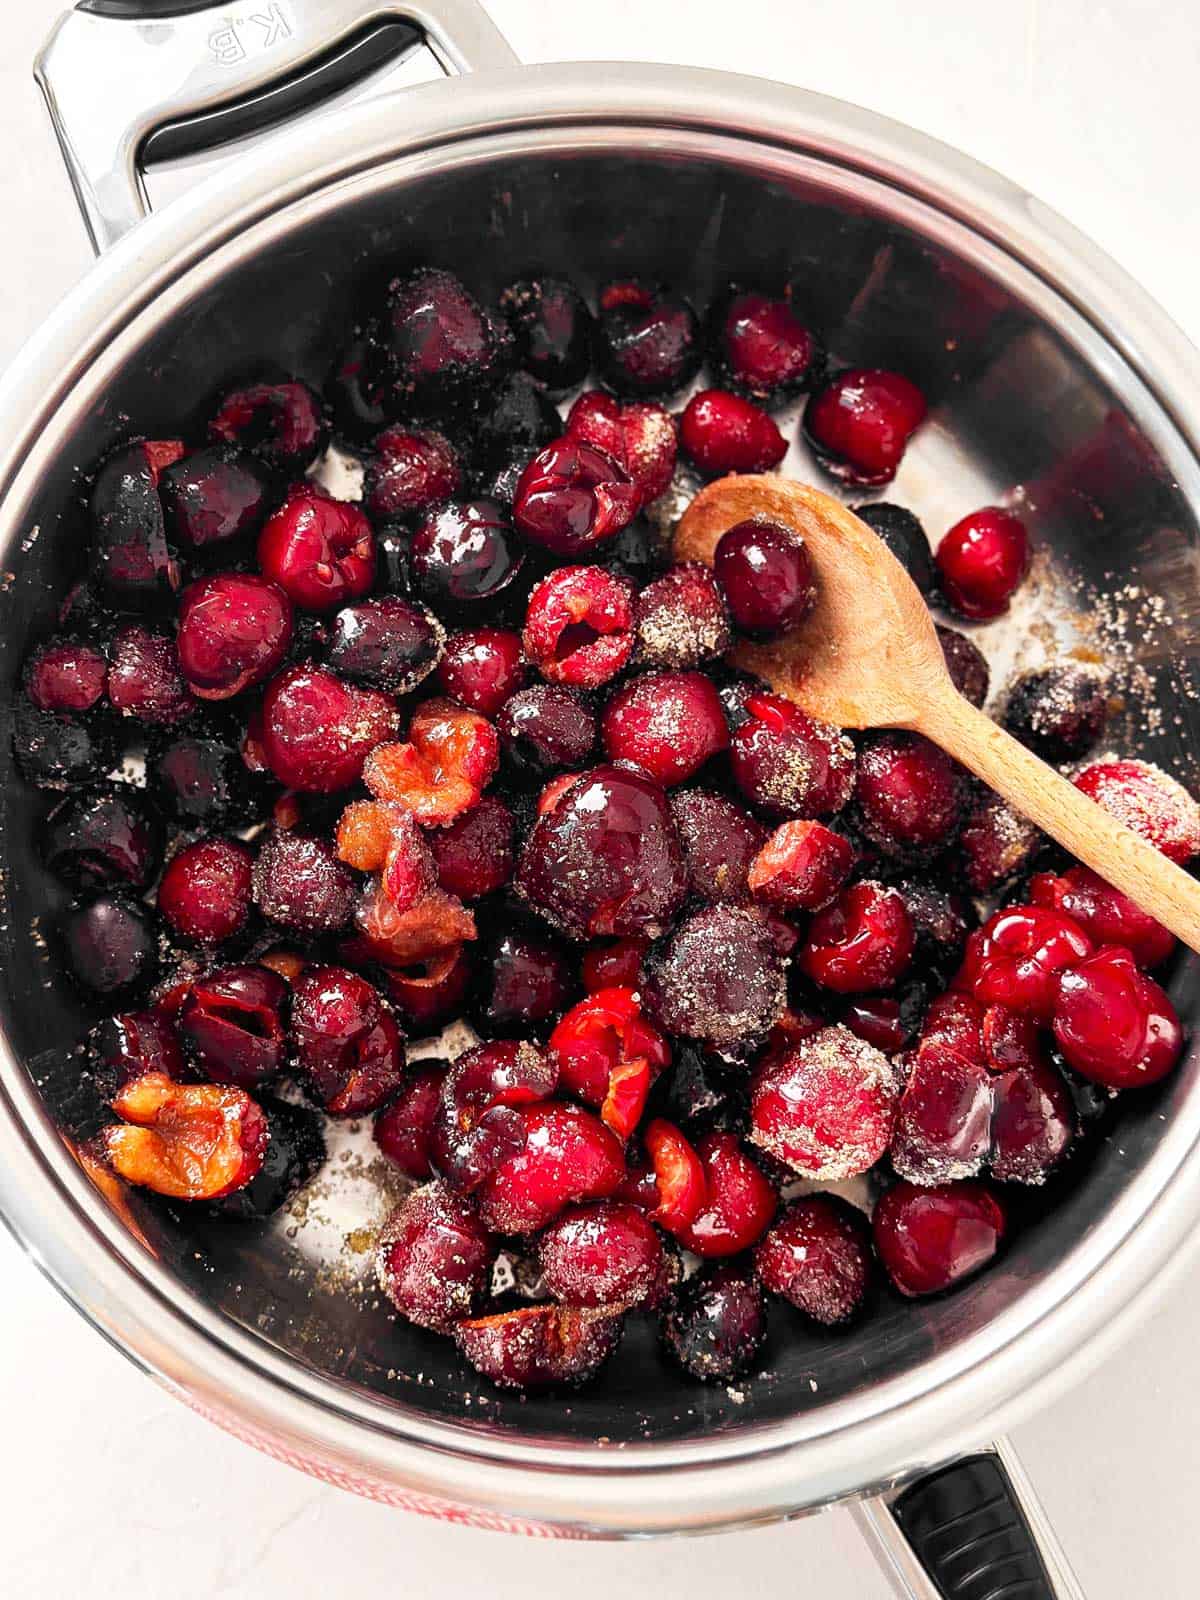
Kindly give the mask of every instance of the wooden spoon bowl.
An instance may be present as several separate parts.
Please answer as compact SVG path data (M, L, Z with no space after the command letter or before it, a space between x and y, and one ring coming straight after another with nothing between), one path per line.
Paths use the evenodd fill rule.
M875 533L837 500L809 486L775 476L739 476L713 482L697 495L674 532L675 558L710 563L721 536L739 521L762 516L796 530L806 541L818 589L816 605L804 623L777 642L738 644L731 659L816 718L847 728L893 727L922 733L974 773L1035 824L1169 928L1192 949L1200 951L1200 885L962 697L951 681L929 609L910 577Z

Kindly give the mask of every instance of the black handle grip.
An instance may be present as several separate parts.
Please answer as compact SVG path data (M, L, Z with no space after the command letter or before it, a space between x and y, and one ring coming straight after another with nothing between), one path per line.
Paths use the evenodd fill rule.
M1004 1466L994 1454L984 1453L962 1459L909 1486L890 1504L891 1513L943 1600L1055 1600L1056 1592Z
M159 20L182 16L213 8L213 0L81 0L75 9L103 16L134 20Z

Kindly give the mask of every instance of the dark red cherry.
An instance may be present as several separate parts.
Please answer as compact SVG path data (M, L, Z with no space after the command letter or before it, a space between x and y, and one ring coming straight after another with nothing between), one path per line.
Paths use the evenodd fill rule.
M178 1014L178 1029L185 1048L201 1079L253 1090L281 1071L288 1057L288 1039L283 1017L289 996L288 984L276 972L262 965L238 965L220 969L189 985Z
M525 557L506 513L491 500L462 502L452 502L430 510L419 523L412 537L409 556L412 582L417 592L438 611L456 613L486 604L494 604L519 575Z
M686 781L729 746L729 734L722 703L710 679L700 672L652 672L635 678L609 700L601 720L602 741L609 760L633 763L668 788Z
M295 379L272 383L251 384L227 393L208 427L211 437L250 451L280 476L297 477L318 457L325 443L325 422L320 400L306 384Z
M835 898L854 864L855 852L848 840L818 822L799 820L782 824L770 837L751 862L746 885L756 899L783 911L820 909Z
M620 396L651 398L669 394L687 385L698 369L704 355L696 315L687 300L667 289L630 280L607 283L600 291L594 342L595 363L604 385Z
M276 582L294 604L306 611L326 613L365 595L373 585L376 568L375 538L370 525L360 506L333 497L315 483L307 480L294 486L263 528L258 540L257 559L264 576Z
M737 523L723 534L715 548L713 572L726 600L734 628L749 637L763 640L777 637L806 618L816 601L817 591L811 562L802 535L780 523L760 516Z
M265 679L282 663L290 644L293 630L292 605L279 585L256 575L229 572L202 579L186 587L180 598L177 644L180 669L191 691L203 700L224 700Z
M440 502L451 498L460 491L463 479L462 468L457 453L444 435L433 430L411 429L397 425L380 432L372 443L364 484L364 505L371 516L381 521L421 514Z
M538 818L521 853L515 884L522 896L553 924L573 938L656 933L683 903L686 887L682 854L663 789L639 772L603 765L581 775L562 797L553 811Z
M234 840L210 839L187 845L173 856L160 879L157 901L159 912L175 934L190 943L215 944L228 940L243 927L250 909L252 858L246 846Z
M778 465L787 452L787 442L769 415L754 403L738 395L722 389L706 389L692 396L680 419L680 442L687 456L704 476L717 477L732 473L762 473Z
M562 557L577 558L619 533L633 518L641 504L641 492L629 473L611 457L569 434L547 446L526 466L516 487L513 506L515 526L530 541Z
M567 434L581 442L590 445L625 468L637 488L639 507L647 506L665 492L673 478L679 449L675 418L661 406L651 402L631 401L623 404L601 391L588 391L577 398L567 416Z
M596 739L596 721L590 707L575 693L565 687L537 684L516 693L502 706L497 723L506 759L521 775L542 778L554 771L580 768L594 751Z
M77 889L127 888L144 889L153 879L162 856L163 828L159 815L140 792L123 785L64 799L52 809L39 830L38 843L44 862L56 876Z
M855 789L856 757L853 744L839 729L811 718L790 701L766 692L753 692L743 701L747 719L736 728L731 740L730 759L734 782L751 803L777 816L824 817L845 807Z
M929 599L936 589L936 577L932 551L922 523L911 511L898 505L881 501L853 507L855 514L870 527L904 568L922 594Z
M648 1015L662 1027L718 1049L742 1050L763 1039L783 1012L786 1001L785 965L773 949L768 929L753 913L730 905L707 906L681 921L667 939L651 950L644 965L642 990Z
M1059 973L1077 966L1092 953L1093 943L1078 925L1059 913L1029 906L1015 906L995 913L970 939L957 987L969 989L983 1005L1000 1004L1048 1022L1055 1008Z
M514 817L508 806L495 795L485 794L476 806L444 828L432 832L428 841L437 865L439 883L444 890L464 900L472 900L497 891L509 881L514 863Z
M499 304L514 338L517 363L552 394L562 394L574 388L586 378L591 359L592 318L585 302L575 286L561 279L546 277L515 282L500 294Z
M295 933L314 934L339 931L348 923L357 894L357 880L349 868L337 859L330 844L323 838L299 832L276 830L269 834L260 849L253 870L253 901L261 913L270 921Z
M377 369L387 392L387 405L400 413L445 416L476 399L494 384L508 363L510 342L457 277L441 269L421 268L391 283L377 333Z
M936 1043L925 1042L914 1058L899 1105L890 1157L898 1175L920 1184L942 1183L980 1173L990 1147L993 1088L992 1076L983 1067Z
M119 752L115 729L104 719L82 719L40 710L27 698L19 697L14 705L12 743L14 756L21 776L26 782L39 787L55 789L72 788L102 780L117 760Z
M958 1054L968 1061L982 1066L988 1063L982 1031L985 1008L969 993L953 990L936 997L928 1007L921 1031L921 1043L935 1042Z
M1066 661L1019 677L1009 690L1003 722L1010 732L1047 761L1062 761L1082 756L1103 735L1109 712L1108 696L1111 674L1096 664Z
M411 1192L389 1216L382 1229L376 1251L376 1271L381 1288L402 1316L419 1326L449 1332L460 1319L469 1316L483 1298L495 1254L495 1246L470 1204L439 1181Z
M923 859L940 852L952 839L959 824L964 796L962 771L941 749L918 734L885 731L866 735L859 750L855 803L856 821L863 832L881 851L901 859Z
M634 647L634 586L629 579L596 566L571 565L558 567L535 585L529 596L522 639L525 655L549 681L577 688L597 688L611 679L628 663Z
M438 664L445 635L439 620L426 608L395 595L385 595L353 604L338 611L330 626L327 662L336 673L359 683L397 695L409 694L425 680Z
M158 481L168 536L197 560L224 555L233 544L256 533L272 502L271 484L266 470L250 454L225 444L197 450L165 468Z
M675 790L670 797L671 811L683 848L689 890L699 898L709 902L746 900L749 892L748 876L752 863L767 838L767 829L745 809L729 799L705 789L694 788Z
M1068 1151L1075 1137L1077 1121L1072 1095L1061 1075L1046 1062L1011 1070L993 1079L993 1092L991 1172L995 1179L1040 1185Z
M434 1165L458 1191L475 1191L499 1163L524 1149L526 1129L518 1114L520 1108L539 1104L555 1090L558 1068L551 1057L526 1041L502 1041L479 1045L460 1056L447 1072L431 1127L431 1152Z
M1060 878L1046 872L1035 875L1030 886L1030 898L1034 905L1059 912L1079 925L1097 945L1122 945L1130 950L1139 966L1149 969L1159 965L1175 950L1176 940L1168 929L1140 909L1131 899L1083 865L1071 866Z
M158 486L161 472L184 453L180 441L145 441L119 448L104 461L97 474L88 505L91 534L91 568L108 600L124 611L146 611L168 602L178 586L178 568L167 545L165 521Z
M977 708L982 708L987 698L990 684L990 671L986 658L972 640L958 630L937 624L935 628L949 675L956 689Z
M909 440L926 415L926 401L919 388L900 374L880 369L854 368L835 373L809 400L804 416L804 431L822 466L833 476L849 484L864 486L883 485L893 480Z
M1024 524L1013 513L992 505L963 518L946 533L936 550L936 561L943 590L952 609L970 620L985 620L1002 614L1028 571L1030 559L1029 539Z
M915 938L912 922L901 894L894 888L870 880L852 884L830 905L816 914L809 926L807 938L797 957L799 967L814 983L840 993L861 993L891 987L907 970L913 954Z
M108 681L108 697L113 710L135 722L158 727L173 726L195 714L198 705L182 676L175 641L166 635L146 628L139 624L131 624L117 632L111 648Z
M813 1194L790 1202L755 1248L755 1271L764 1288L788 1301L808 1318L823 1327L840 1327L852 1321L862 1311L875 1274L869 1222L862 1212L835 1194Z
M65 638L50 640L38 647L24 664L22 678L25 694L40 711L80 714L89 711L101 701L105 692L107 677L107 660L101 649L77 640Z
M1053 1032L1067 1063L1085 1077L1114 1089L1128 1089L1156 1082L1175 1067L1182 1053L1183 1035L1177 1012L1161 987L1137 968L1131 952L1119 947L1105 947L1058 974L1053 1009Z
M572 1103L546 1102L516 1108L519 1147L490 1170L479 1192L480 1213L486 1225L501 1233L522 1234L539 1231L571 1203L613 1196L626 1174L620 1141L591 1113Z
M397 1090L403 1079L405 1059L403 1036L381 994L363 978L342 967L308 967L292 984L292 1022L299 1070L310 1080L325 1110L335 1115L358 1116L377 1109Z
M115 894L105 894L71 908L62 919L60 930L68 970L83 987L106 999L119 1002L147 987L154 977L158 963L158 943L152 913L143 903Z
M901 1181L883 1195L874 1212L873 1227L875 1245L892 1285L906 1297L918 1297L946 1290L988 1265L995 1256L1007 1228L1004 1210L994 1191L983 1183L971 1181L924 1187Z
M640 1209L617 1201L604 1201L567 1208L549 1226L538 1239L538 1260L546 1290L556 1299L567 1304L621 1311L640 1305L653 1305L662 1295L669 1277L668 1259L658 1232Z
M401 1090L376 1116L373 1132L374 1141L386 1158L406 1176L422 1183L433 1175L431 1160L433 1122L440 1102L442 1088L448 1067L444 1061L419 1063L409 1074Z
M476 1370L499 1387L527 1391L577 1386L591 1379L616 1349L623 1330L623 1316L603 1310L564 1306L547 1302L458 1322L453 1333L460 1351Z
M138 1078L159 1073L175 1081L183 1081L186 1070L182 1051L171 1019L156 1010L116 1013L104 1019L93 1028L87 1038L88 1061L97 1093L108 1104Z
M461 704L493 719L505 703L523 687L526 675L520 634L508 630L484 627L452 635L447 642L438 666L438 681L444 692Z
M691 1278L679 1287L662 1320L662 1336L667 1349L688 1374L703 1381L725 1382L752 1369L766 1340L767 1322L762 1292L755 1278L740 1264L723 1263Z
M990 894L1027 871L1049 841L1036 826L1013 809L995 793L980 787L966 812L957 843L961 876L969 889L980 896Z
M769 405L810 387L823 362L823 352L817 338L801 321L787 298L772 298L759 292L730 290L710 313L710 360L723 382Z
M703 1175L704 1192L700 1207L690 1222L677 1221L659 1205L658 1220L674 1234L685 1248L707 1259L732 1256L752 1247L762 1236L776 1212L778 1200L773 1186L734 1133L715 1131L700 1138L695 1149ZM661 1202L664 1177L671 1180L671 1162L664 1164L656 1154L655 1167L659 1170L658 1187ZM648 1146L656 1125L651 1123L646 1132ZM673 1131L666 1125L668 1138Z
M575 990L570 959L555 941L516 927L500 934L483 953L478 976L479 1012L484 1031L504 1035L539 1034L565 1010Z
M244 825L258 818L266 807L262 784L248 771L236 747L224 741L183 734L176 737L158 751L150 777L168 812L177 820L191 827L218 826L227 823Z
M376 691L352 685L319 668L297 667L280 674L268 686L262 706L262 748L266 763L281 783L301 791L327 793L348 787L360 779L366 758L376 746L395 734L396 714L392 699Z

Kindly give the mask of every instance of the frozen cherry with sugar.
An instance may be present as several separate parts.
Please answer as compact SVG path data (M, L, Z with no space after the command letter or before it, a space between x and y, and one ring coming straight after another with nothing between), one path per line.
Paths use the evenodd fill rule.
M1185 787L1153 764L1134 758L1100 758L1083 769L1074 779L1075 786L1173 861L1184 865L1200 852L1200 806Z
M838 1328L852 1322L863 1309L875 1275L870 1224L862 1212L835 1194L813 1194L791 1201L755 1248L755 1271L763 1288L785 1300L821 1327Z
M441 1099L442 1088L448 1068L445 1062L421 1062L414 1067L396 1096L377 1113L373 1131L374 1141L385 1157L407 1177L421 1183L434 1175L431 1161L433 1124Z
M402 1084L405 1060L403 1036L382 995L362 977L342 967L308 967L292 984L292 1022L298 1069L311 1083L325 1111L335 1115L358 1116L377 1109Z
M442 269L422 267L392 281L375 332L373 355L376 381L383 391L387 410L406 416L449 417L490 390L509 365L511 346L507 335L456 276Z
M439 947L422 956L411 956L406 966L392 966L381 968L381 981L394 1007L414 1037L423 1037L460 1016L472 978L473 965L469 943L459 942Z
M823 364L824 354L819 340L801 320L788 297L775 298L757 291L732 287L713 305L708 318L710 367L722 382L764 404L775 404L811 386Z
M415 528L410 545L409 560L413 589L439 613L462 614L496 602L514 583L524 563L524 553L507 514L495 501L494 500L451 501L428 510Z
M994 1179L1037 1185L1043 1183L1069 1150L1076 1135L1077 1121L1073 1098L1062 1076L1047 1061L1013 1069L994 1078L990 1167Z
M766 692L753 691L744 700L746 719L733 731L729 758L734 781L748 801L777 817L821 818L841 811L854 793L857 760L853 743L841 730L808 716L789 700Z
M552 924L572 938L645 934L656 935L684 902L686 883L682 854L664 790L645 774L616 766L600 766L580 775L550 812L539 817L521 850L515 882L520 895Z
M372 442L364 480L363 503L370 516L381 521L418 515L459 493L463 480L462 466L456 451L445 435L431 429L415 429L396 424L380 432Z
M447 641L438 664L438 682L445 693L461 704L493 719L508 700L524 687L526 676L521 637L515 631L488 627L452 634Z
M27 697L16 700L13 712L13 753L21 776L26 782L41 788L69 789L101 780L114 764L118 754L115 730L103 719L86 719L39 710Z
M817 590L812 566L803 537L798 531L759 515L735 524L722 535L714 551L713 571L728 606L734 629L750 638L764 640L778 637L806 618L816 602Z
M579 558L615 536L632 521L642 502L642 493L628 471L611 456L569 434L544 447L523 470L514 495L513 516L516 527L527 540L562 557Z
M381 692L349 683L321 667L300 666L284 671L269 683L262 704L262 749L267 767L282 784L304 792L329 793L348 787L360 779L368 754L395 732L396 712L393 700Z
M503 1040L479 1045L459 1056L444 1077L438 1106L432 1118L430 1151L434 1165L454 1188L463 1192L475 1191L500 1162L522 1151L527 1133L518 1115L519 1108L542 1103L557 1087L557 1068L552 1058L529 1042Z
M338 931L349 922L357 890L357 881L347 866L338 860L329 842L318 835L277 829L266 837L255 860L252 878L254 902L260 913L272 922L293 932L312 935Z
M957 871L970 891L978 895L989 895L1027 871L1048 843L1046 836L1030 821L1012 808L993 791L980 787L966 810L957 845L959 856Z
M753 1368L767 1336L767 1318L762 1292L754 1276L740 1263L722 1263L691 1278L678 1288L662 1319L662 1336L667 1349L688 1374L703 1381L727 1381Z
M932 550L921 522L910 510L895 504L881 501L854 506L853 512L870 527L904 568L924 597L931 598L936 588L936 576Z
M791 1051L775 1059L768 1058L759 1066L751 1085L749 1138L758 1148L807 1179L822 1181L842 1180L866 1171L880 1159L891 1142L900 1091L899 1075L885 1055L841 1025L827 1026L799 1041Z
M940 748L919 734L886 730L865 735L859 750L855 794L855 819L864 834L885 854L904 860L922 860L940 852L951 842L960 822L964 795L962 770Z
M680 419L680 442L687 456L705 477L718 477L733 473L760 473L776 467L787 453L787 442L767 412L749 400L725 390L713 388L704 390L692 396Z
M235 840L203 839L179 849L168 864L159 883L157 901L160 914L175 934L189 943L217 944L233 937L245 924L251 905L252 857L247 847Z
M854 849L847 839L816 821L798 820L781 824L754 857L747 876L747 887L756 899L783 911L820 909L835 898L849 874L855 859Z
M768 929L752 912L732 905L709 905L680 921L665 940L651 948L644 965L642 990L648 1016L669 1032L690 1037L719 1050L741 1050L764 1038L783 1011L787 999L784 963L774 951Z
M316 459L325 443L326 432L324 416L319 397L304 383L296 379L249 384L226 393L208 427L212 438L240 447L261 459L268 468L282 476L299 476Z
M1029 538L1024 524L1017 516L1001 507L988 506L961 519L944 536L937 548L935 558L943 591L951 608L969 620L987 620L1005 613L1012 596L1028 572L1030 561Z
M1057 762L1082 756L1103 734L1108 716L1109 672L1091 663L1067 661L1021 675L1011 686L1004 712L1004 726L1043 759Z
M499 305L513 336L517 363L552 395L566 393L584 380L590 367L593 318L581 294L572 283L551 276L516 281L500 293Z
M936 1042L955 1052L968 1061L981 1065L986 1064L987 1058L982 1031L985 1008L969 993L957 990L950 990L934 998L928 1007L921 1031L921 1043Z
M259 575L228 572L202 579L188 586L180 597L176 645L180 669L192 693L204 700L225 700L266 679L281 665L291 642L293 631L292 604L279 585Z
M60 931L67 967L76 980L92 993L118 1002L144 989L154 978L158 964L158 942L152 913L144 904L118 893L100 895L70 908L61 919Z
M834 901L814 917L797 958L800 969L817 985L846 995L892 987L909 967L915 944L914 928L902 895L894 888L869 879L847 886Z
M264 526L258 538L257 557L262 574L276 583L299 609L319 613L330 612L368 593L374 583L376 567L375 535L360 505L336 499L314 482L307 480L294 486Z
M686 299L663 286L632 280L613 281L600 288L593 346L596 368L604 385L620 396L643 399L668 395L684 387L696 373L704 356L697 316Z
M409 694L435 670L441 657L445 631L434 614L421 605L394 595L384 595L354 603L338 611L330 624L326 657L328 665L341 677L396 695Z
M537 1253L544 1285L554 1299L570 1305L620 1311L654 1303L661 1297L669 1278L669 1262L661 1238L642 1211L629 1204L611 1200L570 1207L559 1215L538 1238Z
M377 1280L390 1302L409 1322L437 1331L449 1331L484 1299L496 1248L469 1202L438 1180L411 1192L388 1217L380 1234L375 1257Z
M515 823L511 809L496 795L484 795L474 808L430 836L430 844L442 888L464 900L478 899L503 887L511 876L515 858L514 845Z
M286 981L267 966L248 964L223 967L189 984L178 1013L178 1028L187 1056L201 1077L218 1083L233 1084L251 1091L278 1074L287 1062L289 1041L285 1018L290 993Z
M617 1347L623 1330L623 1316L606 1310L582 1308L545 1302L457 1322L453 1332L458 1348L475 1369L500 1387L526 1391L578 1386L592 1378Z
M535 684L512 695L500 709L497 725L506 759L519 775L542 778L555 771L581 768L595 749L597 729L594 713L578 693L565 687L545 684Z
M767 839L767 829L741 805L704 787L677 789L670 796L671 813L683 848L689 890L705 902L745 901L749 894L748 877L752 864Z
M559 567L537 583L529 595L522 639L526 656L547 681L572 687L593 690L616 676L630 660L634 644L634 586L629 579L596 566L572 565Z
M890 482L896 474L909 440L927 413L926 399L918 387L900 373L876 368L849 368L836 373L811 395L804 414L804 432L822 467L834 477L854 486L878 486Z
M993 1093L992 1077L982 1066L937 1043L925 1042L914 1057L899 1103L891 1152L892 1163L898 1175L918 1184L934 1184L977 1175L982 1169L990 1146Z
M923 1188L901 1180L884 1194L876 1206L872 1222L875 1246L891 1284L905 1297L921 1297L948 1289L990 1264L1003 1240L1007 1225L1004 1208L994 1190L982 1182L968 1180Z
M634 678L610 699L601 718L601 734L607 756L614 761L625 761L636 765L669 788L686 781L729 746L729 734L722 704L710 678L700 672L651 672Z
M1103 947L1057 975L1057 992L1053 1000L1052 1023L1055 1039L1068 1064L1088 1079L1114 1089L1129 1089L1156 1082L1173 1069L1182 1053L1183 1035L1178 1016L1165 990L1138 969L1131 952L1119 947Z
M108 680L108 696L112 708L126 719L151 727L170 727L185 721L196 713L197 702L182 676L175 640L165 634L134 623L123 628L116 634L111 647Z
M724 596L710 569L700 562L686 562L675 566L643 587L635 603L636 661L641 666L685 670L697 668L722 656L731 643L730 619Z
M225 557L258 530L274 501L268 470L246 452L229 445L215 445L189 453L162 470L158 484L168 537L195 559L205 561Z

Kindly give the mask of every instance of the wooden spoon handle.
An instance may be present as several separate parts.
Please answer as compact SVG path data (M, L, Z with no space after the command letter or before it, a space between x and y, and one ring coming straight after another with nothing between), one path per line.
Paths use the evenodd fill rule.
M1193 950L1200 951L1200 883L1085 795L949 686L922 706L918 730L978 776L1022 814L1165 925Z

